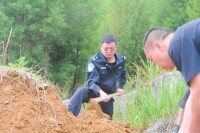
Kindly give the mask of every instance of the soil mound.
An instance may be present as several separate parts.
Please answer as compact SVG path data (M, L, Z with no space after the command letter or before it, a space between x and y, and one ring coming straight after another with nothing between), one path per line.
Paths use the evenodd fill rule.
M63 102L59 97L58 88L50 83L39 80L31 74L26 72L22 70L17 70L7 67L0 67L0 129L0 133L63 133L136 133L131 128L129 124L123 123L117 123L110 120L106 116L101 114L102 112L90 109L78 117L74 117L70 112L68 112Z

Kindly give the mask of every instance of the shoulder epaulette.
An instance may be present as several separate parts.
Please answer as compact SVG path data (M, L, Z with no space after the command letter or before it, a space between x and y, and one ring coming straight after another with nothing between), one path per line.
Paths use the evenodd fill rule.
M126 60L126 57L122 55L120 55L122 59Z
M124 56L123 57L126 61L126 57Z
M92 58L94 62L95 61L99 58L99 57L97 55Z

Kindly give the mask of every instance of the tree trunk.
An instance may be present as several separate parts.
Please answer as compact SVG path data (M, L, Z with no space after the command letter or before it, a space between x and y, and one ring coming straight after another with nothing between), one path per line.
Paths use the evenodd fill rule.
M49 73L49 49L47 44L45 47L45 55L46 53L45 62L45 70L44 68L45 79L49 80L48 71Z

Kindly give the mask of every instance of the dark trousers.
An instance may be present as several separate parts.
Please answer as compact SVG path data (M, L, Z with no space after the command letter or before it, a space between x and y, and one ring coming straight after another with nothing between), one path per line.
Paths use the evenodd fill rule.
M99 96L100 95L96 93L91 89L90 89L86 86L82 86L84 87L79 87L70 99L68 104L67 107L68 109L74 116L78 116L80 112L82 103L87 102L88 102L90 98L94 98ZM103 112L107 114L112 118L113 112L113 105L114 99L112 99L108 102L100 102L99 104L101 107Z
M184 109L187 101L190 94L190 88L187 88L185 91L185 93L183 99L180 101L179 106Z

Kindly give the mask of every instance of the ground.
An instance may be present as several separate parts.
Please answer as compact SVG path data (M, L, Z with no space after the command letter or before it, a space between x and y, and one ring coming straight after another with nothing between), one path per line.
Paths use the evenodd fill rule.
M78 117L74 117L70 112L68 112L64 104L59 95L57 87L48 82L43 82L42 80L38 80L37 78L23 70L18 70L7 67L0 67L0 124L0 133L57 133L138 133L132 129L128 123L118 123L111 120L97 108L93 108L93 103L91 108L90 106L87 111L83 113Z

